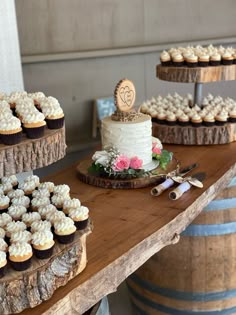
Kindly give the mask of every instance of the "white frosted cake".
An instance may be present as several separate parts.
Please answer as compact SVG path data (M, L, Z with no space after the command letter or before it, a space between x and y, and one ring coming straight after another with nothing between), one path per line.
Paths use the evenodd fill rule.
M136 119L132 121L120 121L112 120L112 117L107 117L102 120L101 131L102 141L102 145L103 149L107 147L112 146L116 147L120 152L130 158L136 156L143 160L143 168L149 168L149 165L152 164L152 125L150 116L143 114L139 113Z

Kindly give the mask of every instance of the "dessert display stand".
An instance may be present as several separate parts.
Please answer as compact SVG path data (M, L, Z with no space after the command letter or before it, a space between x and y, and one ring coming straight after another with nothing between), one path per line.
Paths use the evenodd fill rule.
M73 242L67 245L63 245L56 242L53 254L50 258L39 260L33 256L31 267L25 271L15 271L7 264L5 275L0 280L0 314L3 315L18 313L25 309L34 307L51 297L56 289L66 284L71 279L83 271L86 266L87 261L86 248L86 237L91 231L91 223L89 223L87 228L81 231L77 231ZM65 128L54 130L46 130L45 135L41 138L32 140L24 137L22 142L16 145L7 146L5 145L0 145L0 177L28 171L49 165L64 157L66 153L65 132Z
M227 144L236 140L236 131L235 124L231 123L228 123L223 126L203 127L205 126L198 127L186 126L182 127L177 125L173 126L163 125L157 123L153 123L153 135L159 138L164 143L176 144L195 145ZM191 68L187 67L170 67L159 65L157 65L156 74L158 78L165 81L185 83L195 83L194 96L194 104L201 105L202 97L202 87L203 83L222 81L236 80L236 64L231 65L227 65Z

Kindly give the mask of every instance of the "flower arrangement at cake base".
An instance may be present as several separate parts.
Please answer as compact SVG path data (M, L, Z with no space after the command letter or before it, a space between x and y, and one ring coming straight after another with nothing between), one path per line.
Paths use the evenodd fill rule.
M118 149L114 147L108 147L101 151L96 151L92 158L93 162L91 166L88 168L88 172L97 176L103 177L107 177L117 179L131 179L135 178L146 177L152 175L152 171L146 171L143 167L143 161L137 156L129 157L125 155L120 153ZM158 161L157 165L162 169L166 169L168 164L172 159L173 153L163 149L159 146L158 142L153 142L152 151L152 158Z

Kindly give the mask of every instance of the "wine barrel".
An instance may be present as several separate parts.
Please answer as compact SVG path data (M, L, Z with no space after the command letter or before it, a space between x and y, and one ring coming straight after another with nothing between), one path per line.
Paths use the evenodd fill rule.
M231 182L228 187L221 192L202 212L182 234L178 244L166 247L149 259L146 263L127 279L127 282L133 306L135 310L135 314L142 315L158 315L162 314L181 315L227 315L236 314L236 176Z

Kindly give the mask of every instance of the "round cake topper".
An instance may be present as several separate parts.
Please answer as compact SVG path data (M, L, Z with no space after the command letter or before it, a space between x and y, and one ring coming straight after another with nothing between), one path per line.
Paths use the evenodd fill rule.
M115 93L114 97L115 99L115 103L118 109L119 110L123 112L127 112L131 110L133 106L135 101L136 93L135 88L133 82L127 79L122 79L117 85L115 89Z

